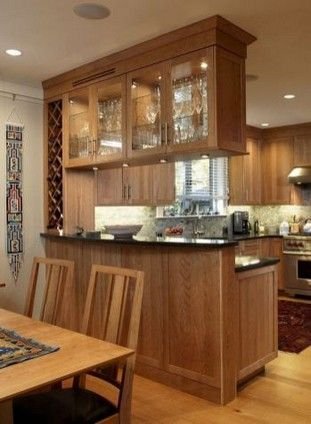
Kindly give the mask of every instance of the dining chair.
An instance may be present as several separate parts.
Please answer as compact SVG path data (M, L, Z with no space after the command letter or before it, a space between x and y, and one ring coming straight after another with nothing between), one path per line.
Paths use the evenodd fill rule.
M14 424L29 422L36 424L79 424L108 423L129 424L131 420L131 404L135 359L134 354L120 364L90 371L91 377L86 378L85 374L75 378L71 387L58 389L47 392L30 395L15 399L13 404ZM144 273L136 270L99 265L92 265L83 315L81 331L85 334L100 337L107 341L136 350L138 336L142 302ZM107 397L107 391L99 390L98 393L90 389L88 384L89 378L96 382L102 382L112 390L113 398ZM96 387L101 385L96 383Z
M63 326L69 326L65 316L66 312L65 309L68 310L67 304L69 301L70 290L72 287L74 272L74 261L54 258L34 257L29 282L25 305L24 313L26 316L33 317L37 314L36 318L51 324ZM42 298L38 303L37 307L37 298Z

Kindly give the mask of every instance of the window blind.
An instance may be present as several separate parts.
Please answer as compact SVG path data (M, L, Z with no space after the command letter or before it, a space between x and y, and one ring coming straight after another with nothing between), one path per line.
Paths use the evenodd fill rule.
M175 179L176 189L176 200L183 205L190 202L193 204L197 203L203 203L208 204L210 213L225 213L228 201L228 159L224 157L216 158L179 162L176 163L176 175ZM196 210L195 206L192 205L191 210Z

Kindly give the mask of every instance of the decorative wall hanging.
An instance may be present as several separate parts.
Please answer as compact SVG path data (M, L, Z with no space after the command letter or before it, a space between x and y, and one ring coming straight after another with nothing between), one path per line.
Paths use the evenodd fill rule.
M7 252L11 271L16 282L23 259L24 244L23 241L23 209L22 186L22 153L23 131L23 124L6 123L6 204L7 226Z

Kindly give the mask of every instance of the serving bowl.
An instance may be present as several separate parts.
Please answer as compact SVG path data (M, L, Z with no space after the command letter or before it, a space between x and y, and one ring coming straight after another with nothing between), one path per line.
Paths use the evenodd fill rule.
M130 239L140 231L143 225L113 225L109 226L105 226L105 233L108 234L114 235L115 240L116 239Z

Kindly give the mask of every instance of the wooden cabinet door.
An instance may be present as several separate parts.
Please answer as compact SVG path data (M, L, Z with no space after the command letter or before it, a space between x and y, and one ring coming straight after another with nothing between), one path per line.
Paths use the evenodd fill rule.
M141 157L166 153L167 133L165 103L166 63L164 62L136 70L127 74L127 151L128 157Z
M126 94L126 76L112 78L96 84L91 87L92 104L91 113L92 126L94 129L94 162L99 163L117 161L125 157L126 147L125 143L126 137Z
M143 166L139 166L133 167L123 168L123 181L124 199L127 204L136 205L150 205L153 203L152 192L152 167L148 165Z
M261 204L261 150L260 140L251 138L247 138L247 151L250 155L243 156L244 162L244 189L246 204Z
M244 169L245 163L244 156L234 156L229 159L229 195L230 195L229 199L230 205L242 205L246 204L246 201L244 189Z
M122 172L122 168L115 169L109 169L101 170L97 171L96 180L96 205L98 206L103 205L118 205L123 204L124 200L124 192Z
M277 285L275 267L264 267L258 269L237 273L239 293L239 346L238 379L242 379L259 369L271 360L277 356Z
M252 138L247 138L247 149L248 155L238 156L234 156L230 158L229 171L230 199L230 204L234 205L249 204L260 204L261 200L261 163L260 140Z
M160 164L152 165L152 170L153 192L153 201L154 205L167 205L175 202L175 163L168 163L164 164Z
M281 138L264 140L262 146L262 200L264 204L291 204L292 185L288 183L287 177L293 166L293 155L294 151L293 146L293 139L290 137L283 137Z
M72 92L63 96L63 126L64 148L64 166L69 167L80 166L93 163L94 144L93 129L91 125L91 101L90 88L86 87Z
M299 165L310 165L311 159L311 134L300 136L295 136L294 139L294 166Z

